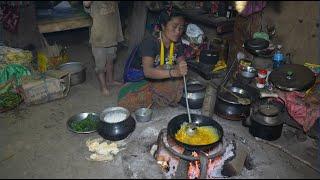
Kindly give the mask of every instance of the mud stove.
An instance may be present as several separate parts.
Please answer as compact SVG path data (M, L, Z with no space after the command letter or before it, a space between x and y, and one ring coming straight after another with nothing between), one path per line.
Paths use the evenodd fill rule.
M233 158L235 155L234 148L235 150L235 142L230 142L228 143L223 141L213 148L206 151L199 150L193 151L186 149L182 146L177 144L174 139L170 138L167 134L167 129L162 129L159 134L157 142L154 146L156 150L154 154L154 157L161 168L166 178L185 178L194 179L199 178L203 179L220 178L229 177L224 175L224 163Z

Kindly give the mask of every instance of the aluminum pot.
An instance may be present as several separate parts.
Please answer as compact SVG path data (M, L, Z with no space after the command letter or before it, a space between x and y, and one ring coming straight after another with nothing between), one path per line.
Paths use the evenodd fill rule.
M257 71L254 67L248 66L243 66L240 70L241 75L246 78L250 78L249 79L253 78L257 75Z
M115 141L121 140L124 139L130 135L135 129L136 123L135 121L130 114L129 110L126 109L122 107L109 107L111 108L107 108L100 113L100 119L98 127L98 131L99 135L108 140Z
M191 80L187 82L187 90L188 92L187 97L184 91L181 99L180 102L184 107L186 107L186 96L188 99L189 107L192 109L198 109L202 107L205 96L206 86L202 83L199 81L195 80Z
M83 83L86 79L86 68L82 63L78 62L70 62L62 64L57 68L60 70L69 72L71 76L71 81L70 85L72 86Z

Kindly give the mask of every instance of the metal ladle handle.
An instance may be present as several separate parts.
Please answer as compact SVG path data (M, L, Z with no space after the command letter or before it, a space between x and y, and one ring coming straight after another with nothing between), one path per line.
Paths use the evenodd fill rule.
M185 74L183 77L184 82L184 86L186 97L185 95L186 99L185 97L186 101L187 111L188 115L189 123L192 123L190 113L189 105L188 101L188 97L187 94L188 96L186 81Z

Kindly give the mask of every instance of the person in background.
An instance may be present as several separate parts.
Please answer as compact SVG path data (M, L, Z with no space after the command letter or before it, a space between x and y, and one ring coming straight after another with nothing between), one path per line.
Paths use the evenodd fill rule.
M145 79L137 82L130 82L126 84L120 89L118 97L118 105L126 108L131 112L140 107L146 107L152 104L159 106L177 106L182 96L183 90L183 81L182 77L187 74L187 64L183 55L184 50L181 41L181 37L184 32L185 22L184 17L178 14L173 9L161 12L160 16L161 32L154 37L150 35L144 39L140 45L139 50L132 66L143 71Z
M106 96L110 94L108 86L117 85L121 85L121 83L114 80L113 68L114 60L116 59L117 43L123 41L123 36L119 12L118 5L116 1L82 1L86 12L88 12L92 18L92 25L90 31L90 41L92 48L92 53L94 57L95 63L95 70L100 86L101 93Z

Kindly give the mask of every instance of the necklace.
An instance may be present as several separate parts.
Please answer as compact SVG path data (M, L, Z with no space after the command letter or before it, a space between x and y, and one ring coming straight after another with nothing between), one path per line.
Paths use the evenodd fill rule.
M160 65L164 65L164 44L162 40L161 31L160 32L160 40L161 44L160 53ZM172 65L173 60L174 44L172 41L170 44L169 59L169 65Z

